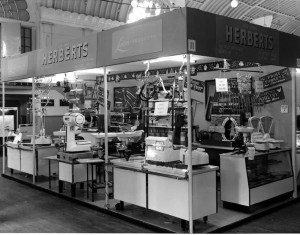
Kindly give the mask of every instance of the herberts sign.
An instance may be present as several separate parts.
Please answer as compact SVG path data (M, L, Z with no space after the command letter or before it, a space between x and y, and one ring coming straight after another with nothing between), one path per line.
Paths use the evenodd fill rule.
M57 46L38 50L37 61L37 76L48 75L67 72L86 69L94 68L96 67L97 51L97 34L93 34L83 38L67 42Z
M238 59L246 61L253 61L261 63L272 64L277 65L279 62L279 32L275 30L260 26L249 23L244 21L232 19L222 16L216 16L216 57L231 59Z
M80 43L72 45L68 45L62 48L52 50L43 53L43 61L42 65L46 65L60 62L79 59L88 56L88 42L82 42L84 43Z
M268 34L250 30L248 30L244 28L239 27L235 27L228 25L226 25L226 42L233 43L240 45L248 46L256 48L273 50L273 43L274 39L272 35L268 35Z

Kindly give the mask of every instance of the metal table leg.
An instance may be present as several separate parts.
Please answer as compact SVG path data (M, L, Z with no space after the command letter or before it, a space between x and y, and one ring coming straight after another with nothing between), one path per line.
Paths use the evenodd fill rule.
M89 164L87 164L87 199L89 199Z
M92 177L92 188L91 186L92 190L92 202L94 202L94 180L93 169L94 171L93 167L94 169L93 164L91 164L92 170L91 169Z
M48 160L49 166L48 164L49 170L49 189L51 189L51 160Z
M71 196L74 197L76 196L76 183L71 183Z

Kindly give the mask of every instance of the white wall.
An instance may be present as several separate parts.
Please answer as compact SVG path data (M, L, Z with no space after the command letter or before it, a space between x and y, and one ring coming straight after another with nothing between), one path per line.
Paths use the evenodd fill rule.
M46 116L61 116L65 114L65 113L69 111L69 107L64 106L60 106L60 99L62 99L65 97L62 94L55 90L50 90L49 95L48 95L50 99L54 99L54 106L47 106L46 109Z
M291 123L291 114L292 94L291 81L283 83L277 85L282 86L284 90L285 99L268 104L262 107L261 112L254 111L254 115L259 117L264 116L270 116L274 118L274 124L273 122L274 130L274 138L281 139L285 141L285 146L291 146L291 137L292 125L287 125L287 123ZM199 101L195 114L194 119L194 125L199 125L199 130L207 130L210 122L206 121L205 116L205 90L203 93L192 91L192 99ZM204 81L222 77L232 78L237 76L237 72L233 71L225 73L225 74L219 71L212 71L210 72L202 72L197 74L197 76L192 76L192 80L193 79ZM108 88L110 92L109 100L113 103L113 93L114 87L125 87L136 86L137 82L134 80L126 80L118 83L114 82L108 82ZM255 73L251 73L252 77L263 76L276 71L283 69L285 67L273 66L264 66L262 68L263 74ZM281 113L281 105L289 105L289 113L285 114ZM249 68L249 70L260 70L257 68ZM297 96L300 98L300 95Z
M42 23L41 26L40 43L40 47L43 48L56 45L73 40L77 38L80 38L95 32L89 29L85 29L63 25L56 25L44 23Z

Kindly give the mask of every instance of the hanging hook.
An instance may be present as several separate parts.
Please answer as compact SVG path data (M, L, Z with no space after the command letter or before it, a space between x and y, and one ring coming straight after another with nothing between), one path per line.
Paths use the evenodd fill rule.
M150 68L150 61L148 59L147 63L146 61L147 67L145 71L145 77L149 76L148 75L148 72Z
M179 70L179 74L182 74L184 72L182 70L185 64L186 55L183 55L182 65L181 66Z

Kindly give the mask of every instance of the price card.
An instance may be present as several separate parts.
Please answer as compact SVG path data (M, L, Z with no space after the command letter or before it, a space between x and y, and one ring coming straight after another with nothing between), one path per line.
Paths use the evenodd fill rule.
M259 93L264 91L264 88L263 81L256 80L255 83L255 92Z
M216 83L216 91L219 92L228 92L228 82L227 78L217 78L215 79Z
M165 101L167 102L156 102L155 105L154 115L159 116L164 116L168 115L168 113L169 101Z
M281 113L288 113L288 105L281 105Z

